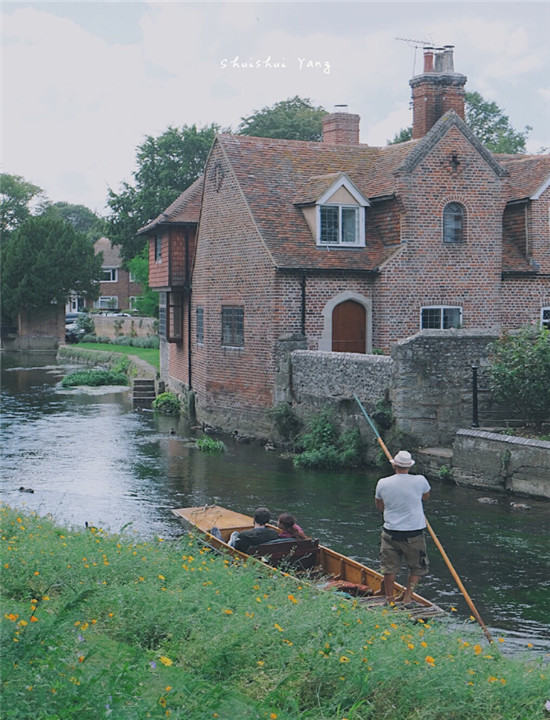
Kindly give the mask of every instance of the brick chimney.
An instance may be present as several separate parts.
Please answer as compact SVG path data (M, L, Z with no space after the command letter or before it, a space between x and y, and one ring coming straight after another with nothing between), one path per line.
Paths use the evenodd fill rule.
M409 82L412 89L413 113L413 128L412 135L413 139L418 139L424 136L444 113L451 109L455 110L460 117L464 120L464 87L467 80L467 76L454 72L453 51L453 46L447 45L442 48L424 48L424 64L423 73L412 78Z
M327 144L336 145L355 145L359 144L359 130L360 116L355 114L349 114L345 112L336 112L324 116L322 120L323 124L323 142Z

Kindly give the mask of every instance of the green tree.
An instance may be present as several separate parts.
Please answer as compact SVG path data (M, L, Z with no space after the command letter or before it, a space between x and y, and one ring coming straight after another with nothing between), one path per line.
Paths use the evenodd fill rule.
M49 205L45 210L44 214L60 218L69 223L78 231L85 233L93 244L96 241L105 234L104 221L86 206L78 204L71 204L67 202L57 202Z
M31 206L32 202L36 203L35 212L43 210L47 202L44 192L40 187L28 182L21 176L1 173L0 178L0 228L2 235L15 229L32 215Z
M148 285L149 273L149 266L148 247L146 246L142 251L128 262L128 269L136 279L144 288L143 295L136 300L136 308L140 314L150 317L158 317L158 310L159 306L158 293L152 290Z
M511 126L509 118L495 102L486 101L478 92L466 92L465 97L465 120L473 132L486 148L495 153L513 154L524 153L526 149L526 139L532 127L526 126L523 132L517 131ZM400 130L388 144L396 144L412 139L412 127Z
M237 134L252 136L295 140L316 141L322 140L322 117L328 113L323 107L314 107L309 99L304 99L296 97L275 103L273 106L254 111L252 115L242 118L237 130Z
M507 404L511 410L519 414L522 418L540 427L542 422L550 418L550 330L527 327L516 333L508 333L491 345L491 359L489 369L490 387L496 399Z
M148 136L136 151L137 170L133 174L133 183L124 182L119 193L109 188L107 204L111 210L107 218L106 232L112 243L119 246L122 259L126 263L141 252L145 243L145 238L137 236L138 230L160 214L188 187L201 175L216 134L219 130L219 126L213 124L197 129L196 125L189 126L185 125L181 129L170 127L158 137Z
M95 256L93 246L85 235L77 231L68 223L56 217L40 216L29 218L8 236L1 248L2 304L6 313L14 318L23 308L40 308L50 304L64 305L71 292L93 299L97 298L101 273L102 253Z

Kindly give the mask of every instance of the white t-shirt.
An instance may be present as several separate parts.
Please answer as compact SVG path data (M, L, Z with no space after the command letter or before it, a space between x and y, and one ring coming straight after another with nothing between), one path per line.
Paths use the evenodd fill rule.
M426 478L422 475L412 475L408 473L399 473L380 479L376 485L375 498L384 501L384 527L389 530L418 530L426 527L422 501L422 495L430 491L430 486Z

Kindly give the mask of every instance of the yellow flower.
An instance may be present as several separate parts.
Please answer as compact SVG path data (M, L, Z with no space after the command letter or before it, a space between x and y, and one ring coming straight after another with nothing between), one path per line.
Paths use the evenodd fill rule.
M171 688L172 690L171 686L167 686L165 689L166 692L170 692Z
M33 615L30 617L30 621L33 622L38 622L38 618Z
M277 714L272 712L270 715L270 720L277 720Z
M282 627L277 623L275 623L274 626L278 631L282 632L284 631Z
M435 663L435 662L434 658L430 656L426 656L425 659L426 663L427 663L433 666Z
M474 647L474 651L476 655L480 654L482 651L482 647L478 644L477 643Z
M289 593L288 598L292 603L297 604L298 602L298 601L291 593L290 595Z
M230 609L227 609L223 610L223 614L224 613L228 615L233 614L233 611Z
M504 638L500 638L498 639L499 643L503 643L505 642Z
M348 657L343 655L343 656L340 657L339 660L341 663L345 663L349 662L349 658Z
M259 666L263 666L265 663L266 662L259 660L261 661L257 661L257 663Z
M165 580L165 577L161 574L159 574L158 577L158 579Z
M160 662L166 666L171 666L173 663L173 661L169 658L165 656L160 656L159 658Z
M407 646L410 649L414 649L414 644L410 643L408 643Z
M422 647L426 648L427 647L427 643L424 641L423 641L420 643Z
M451 608L450 608L452 612L457 612L457 609L455 607L451 606Z

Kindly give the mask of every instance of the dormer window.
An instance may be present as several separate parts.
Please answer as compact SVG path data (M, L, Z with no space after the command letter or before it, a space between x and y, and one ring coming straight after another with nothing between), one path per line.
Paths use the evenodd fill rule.
M360 228L361 224L360 219L360 214L364 211L358 206L337 205L320 206L320 232L319 243L323 245L360 245L361 241Z
M369 203L345 174L341 174L330 186L316 202L316 241L318 246L359 247L365 247L365 208Z

